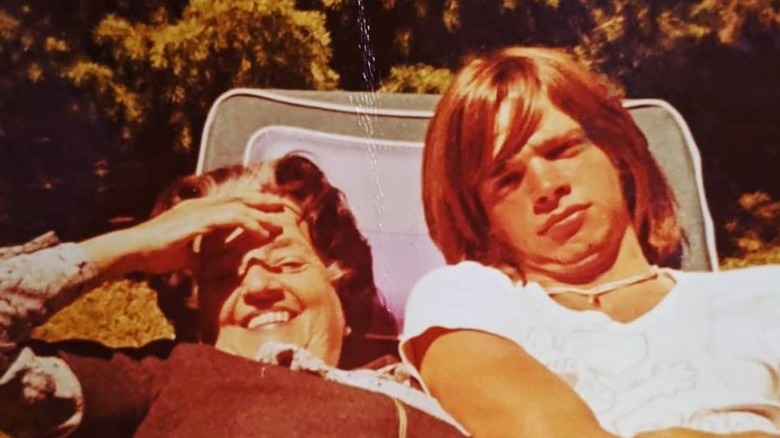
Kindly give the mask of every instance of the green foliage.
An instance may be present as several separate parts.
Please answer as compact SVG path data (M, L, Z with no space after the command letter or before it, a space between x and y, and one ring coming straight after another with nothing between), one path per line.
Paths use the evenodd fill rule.
M453 78L453 73L448 69L441 68L437 69L428 65L420 64L408 66L395 66L391 68L389 76L382 82L381 91L387 92L404 93L441 93L449 84Z
M376 89L395 92L438 92L465 57L513 43L565 47L616 81L629 97L660 97L676 106L690 123L703 155L707 193L718 195L711 202L716 222L726 224L741 193L764 189L776 198L780 135L775 109L780 93L775 72L780 71L780 8L775 0L482 0L474 3L461 0L143 0L107 2L84 0L5 0L0 8L0 171L0 241L18 241L54 227L66 238L81 237L105 230L108 217L144 217L155 193L171 178L193 170L195 150L208 109L218 95L232 87L250 87ZM725 227L719 226L719 246L727 254L741 254Z
M173 337L172 328L158 308L156 302L156 292L148 287L145 282L136 282L129 280L119 280L108 282L81 297L75 302L57 314L44 325L37 328L32 335L36 338L51 341L70 339L87 339L96 341L111 347L136 347L141 346L153 340Z
M351 6L355 2L329 1L331 14L338 15L333 33L349 32L351 40L336 38L335 52L351 50L341 45L354 44L354 36L360 29L345 29L362 14L367 16L373 26L372 37L383 36L393 44L385 45L373 40L383 75L395 66L421 63L453 69L472 53L512 44L527 44L566 47L572 50L583 60L601 68L615 79L622 80L646 64L684 56L690 48L707 41L730 48L742 45L758 30L776 32L780 23L780 10L774 0L689 0L679 1L661 0L539 0L524 2L513 0L484 0L476 3L459 0L395 0L382 2L375 8Z
M55 227L68 236L70 230L89 229L93 217L78 214L84 205L101 206L99 192L103 181L93 173L93 166L102 159L109 144L103 119L92 97L74 92L63 73L77 53L84 49L79 33L67 32L53 13L59 2L46 3L9 0L0 9L0 133L0 242L20 241Z
M733 219L725 226L733 245L738 249L733 256L725 258L722 264L724 268L736 268L751 265L774 264L780 264L780 200L774 200L764 192L756 192L743 195L739 201L742 211L740 216Z
M629 76L645 64L669 57L681 57L692 47L707 41L724 46L744 44L748 29L763 29L775 32L780 24L780 11L772 0L689 0L685 1L615 0L607 3L596 0L583 0L585 19L589 24L588 32L583 33L574 50L583 59L601 67L619 80Z
M184 150L192 149L209 107L222 92L234 87L269 87L315 89L329 89L335 86L338 76L328 65L331 56L329 35L325 27L325 17L322 13L296 10L294 1L239 0L192 0L184 10L181 18L171 20L163 9L148 22L133 22L115 15L107 15L94 30L94 41L108 53L108 61L99 64L86 60L76 63L67 74L78 85L87 87L101 99L102 106L108 114L122 125L124 138L137 140L142 132L157 129L161 120L167 121L175 146Z

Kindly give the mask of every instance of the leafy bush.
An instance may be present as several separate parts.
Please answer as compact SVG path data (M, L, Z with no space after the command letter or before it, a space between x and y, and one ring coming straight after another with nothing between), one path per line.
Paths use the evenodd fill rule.
M441 68L437 69L428 65L422 64L410 65L392 67L388 78L382 82L381 90L385 92L404 93L442 93L453 78L453 74L450 70Z
M736 249L735 255L724 259L721 266L726 269L737 268L751 265L780 264L780 200L774 200L767 194L763 192L756 192L742 195L739 201L742 211L740 215L727 223L726 228L732 244Z

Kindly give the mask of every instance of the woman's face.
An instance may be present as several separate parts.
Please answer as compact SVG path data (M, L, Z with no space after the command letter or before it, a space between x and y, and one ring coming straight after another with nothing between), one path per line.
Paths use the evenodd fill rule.
M334 272L323 264L312 246L306 225L292 209L286 208L282 212L272 214L272 222L282 231L269 240L244 232L235 240L225 243L225 239L231 231L215 233L204 239L203 262L196 275L201 316L201 331L205 342L213 342L217 349L255 360L260 347L268 340L300 345L333 366L338 362L346 329L345 319L338 296L331 282Z

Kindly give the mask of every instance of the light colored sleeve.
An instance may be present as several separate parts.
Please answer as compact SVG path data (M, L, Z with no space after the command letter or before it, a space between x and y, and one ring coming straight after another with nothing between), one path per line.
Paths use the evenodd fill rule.
M776 379L780 379L780 266L776 265L749 268L748 272L751 274L744 283L744 290L753 292L756 296L755 300L744 312L758 325L764 345L761 349L771 354L771 359ZM780 402L780 382L775 387L775 399Z
M456 265L439 268L427 274L414 287L407 302L403 328L399 349L404 362L413 366L416 362L411 344L413 340L433 328L473 330L494 334L516 342L524 338L530 328L531 316L520 303L519 294L523 293L522 289L514 286L510 278L499 270L473 262L462 262Z
M77 427L83 415L83 398L78 380L64 361L60 358L38 356L29 348L22 348L34 327L40 325L87 290L90 282L97 277L97 269L78 244L64 244L29 254L18 255L0 262L0 407L0 429L16 437L35 436L65 436Z
M717 351L724 357L740 357L762 365L763 369L769 373L769 378L764 380L769 386L764 394L776 403L780 402L780 265L765 265L711 273L684 273L697 280L693 293L698 293L698 298L693 305L706 310L706 314L711 316L713 350ZM714 363L725 381L735 388L755 387L758 374L745 373L739 362L727 360ZM776 424L780 425L780 416Z
M774 363L774 368L780 378L780 265L764 265L719 272L707 277L717 282L705 292L718 294L713 300L716 304L715 312L726 322L739 321L739 325L720 324L728 331L722 335L734 337L733 343L744 344L750 341L761 354L767 354L766 358ZM749 321L748 325L743 321Z

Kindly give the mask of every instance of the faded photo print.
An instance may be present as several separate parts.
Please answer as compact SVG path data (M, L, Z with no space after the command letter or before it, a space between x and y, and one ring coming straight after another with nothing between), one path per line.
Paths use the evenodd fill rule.
M780 6L776 1L702 0L174 0L170 1L5 0L0 12L0 438L51 436L203 437L336 436L501 437L780 437L780 91Z

